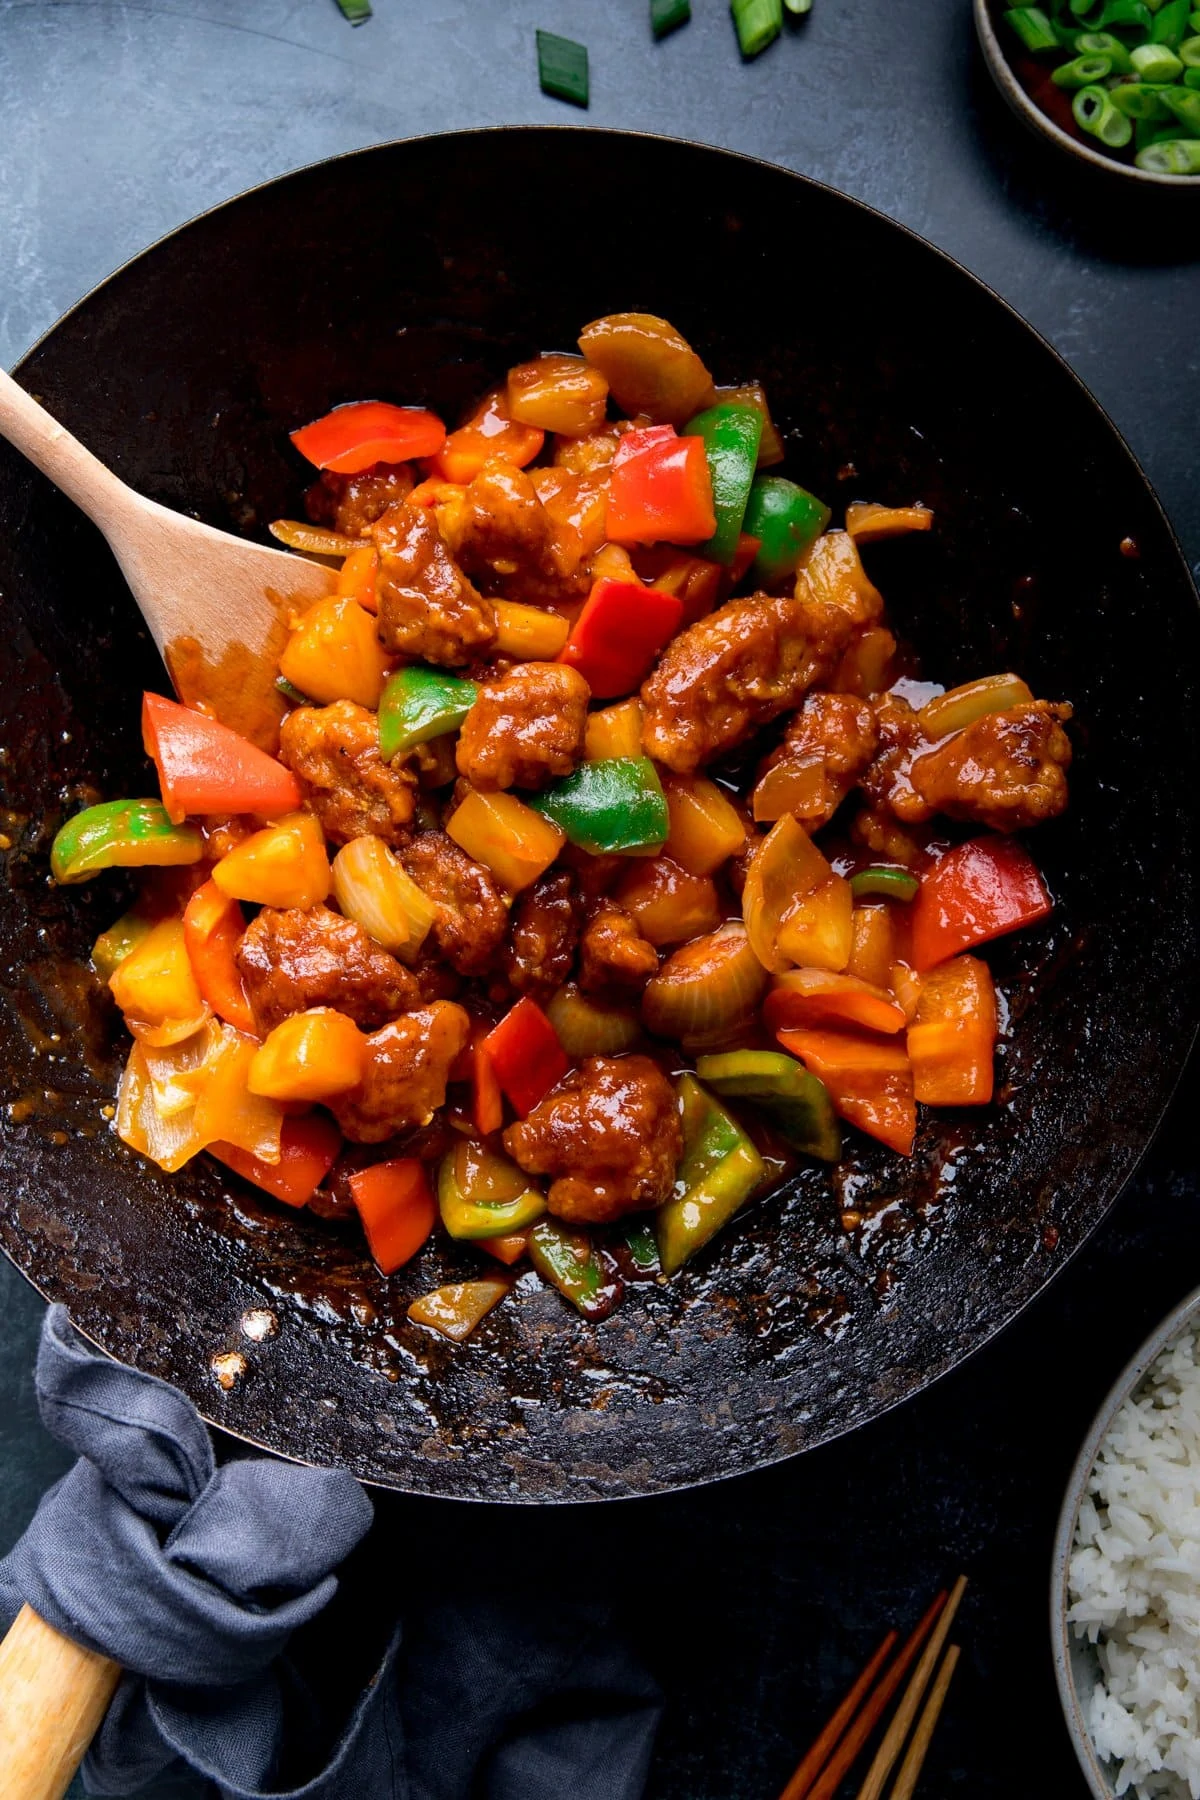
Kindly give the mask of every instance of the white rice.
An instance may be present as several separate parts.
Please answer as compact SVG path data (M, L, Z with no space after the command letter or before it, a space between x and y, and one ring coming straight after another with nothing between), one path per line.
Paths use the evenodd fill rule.
M1103 1679L1084 1700L1088 1726L1098 1752L1114 1764L1116 1794L1134 1793L1142 1800L1200 1800L1200 1367L1197 1332L1187 1332L1159 1356L1137 1393L1121 1407L1103 1444L1081 1509L1069 1571L1069 1621L1078 1636L1096 1643Z

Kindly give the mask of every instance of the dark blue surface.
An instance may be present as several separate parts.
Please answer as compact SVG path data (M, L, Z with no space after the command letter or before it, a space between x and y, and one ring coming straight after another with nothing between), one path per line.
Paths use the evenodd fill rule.
M0 0L0 361L9 364L89 286L164 230L242 188L308 161L394 136L496 122L591 122L691 136L769 158L834 184L914 227L990 282L1059 348L1111 413L1155 483L1194 569L1200 570L1200 486L1195 479L1195 422L1200 394L1200 193L1145 196L1065 163L1027 137L994 94L975 47L967 0L816 0L811 18L750 66L739 61L724 0L693 0L694 23L654 47L643 0L378 0L371 23L351 30L330 0L190 0L130 6L107 0ZM1001 1340L924 1397L842 1446L708 1492L554 1518L385 1500L378 1542L380 1601L420 1583L486 1581L494 1555L623 1590L670 1702L649 1794L658 1800L769 1800L885 1624L906 1617L960 1565L973 1577L960 1628L965 1658L920 1791L924 1797L1083 1796L1051 1685L1046 1625L1047 1567L1055 1514L1075 1447L1107 1385L1144 1334L1200 1277L1200 1181L1191 1127L1198 1096L1194 1073L1143 1175L1068 1274ZM0 1334L10 1374L0 1405L0 1550L14 1538L64 1461L36 1424L30 1389L40 1302L0 1261ZM537 92L534 26L584 38L591 52L592 108L585 116ZM548 222L586 233L598 257L620 257L620 219ZM797 245L797 281L817 281L834 245ZM988 368L980 346L979 430L988 430ZM191 1800L195 1789L158 1784L152 1800Z

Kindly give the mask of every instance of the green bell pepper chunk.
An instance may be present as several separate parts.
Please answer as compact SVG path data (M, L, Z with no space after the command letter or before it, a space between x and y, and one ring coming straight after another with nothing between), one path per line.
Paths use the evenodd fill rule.
M710 539L695 546L694 554L727 567L734 560L757 464L764 419L759 408L740 402L722 402L698 414L683 429L683 435L699 435L704 439L718 529Z
M152 928L151 920L132 910L125 913L100 935L93 946L91 957L92 966L106 983L125 959L149 933Z
M649 1277L658 1274L660 1267L657 1244L651 1224L644 1220L640 1220L627 1226L623 1236L625 1247L637 1274Z
M663 1272L671 1276L721 1229L750 1196L766 1174L766 1165L746 1133L692 1075L684 1075L677 1086L683 1114L684 1154L677 1174L675 1194L654 1215L654 1225Z
M745 513L744 530L761 541L751 571L758 581L770 585L793 573L801 559L826 527L831 516L831 509L797 484L779 476L760 476L753 483Z
M451 1238L468 1241L501 1236L524 1229L542 1217L546 1210L545 1198L537 1189L531 1188L509 1201L489 1202L469 1199L462 1191L455 1176L453 1151L442 1160L439 1167L437 1183L439 1209L443 1225Z
M619 1276L607 1266L585 1234L569 1230L557 1220L546 1218L535 1224L530 1235L529 1248L531 1260L538 1273L568 1299L584 1317L594 1320L605 1318L623 1297L624 1287Z
M477 696L476 683L419 663L396 670L389 678L382 693L378 714L380 757L388 763L398 754L419 744L454 731L460 727Z
M662 845L668 835L669 821L666 799L657 772L648 757L631 758L607 758L584 762L570 775L529 798L527 804L560 827L572 843L594 854L629 851Z
M721 1096L748 1099L762 1108L790 1144L805 1153L825 1161L836 1162L841 1154L840 1133L826 1088L795 1059L776 1051L736 1051L699 1057L697 1061L697 1074Z
M920 879L908 870L886 866L872 866L855 873L850 880L851 892L855 900L875 895L906 902L913 901L920 889Z
M113 800L88 808L68 821L58 832L52 844L50 861L53 878L63 884L81 882L109 867L164 866L192 864L200 860L205 849L200 830L190 825L174 826L158 800Z

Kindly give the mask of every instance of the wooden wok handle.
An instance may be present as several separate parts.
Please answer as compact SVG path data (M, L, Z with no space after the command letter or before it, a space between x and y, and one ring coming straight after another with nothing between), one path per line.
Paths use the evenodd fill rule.
M61 1800L106 1711L120 1675L118 1663L75 1644L47 1624L26 1604L0 1646L0 1794L7 1800Z

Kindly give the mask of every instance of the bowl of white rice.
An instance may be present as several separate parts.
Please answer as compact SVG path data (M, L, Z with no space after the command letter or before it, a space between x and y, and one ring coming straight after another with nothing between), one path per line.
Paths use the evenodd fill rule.
M1055 1544L1051 1599L1053 1653L1060 1695L1081 1767L1097 1800L1128 1794L1132 1800L1200 1800L1200 1294L1199 1289L1173 1311L1127 1366L1105 1401L1076 1462L1066 1494Z

